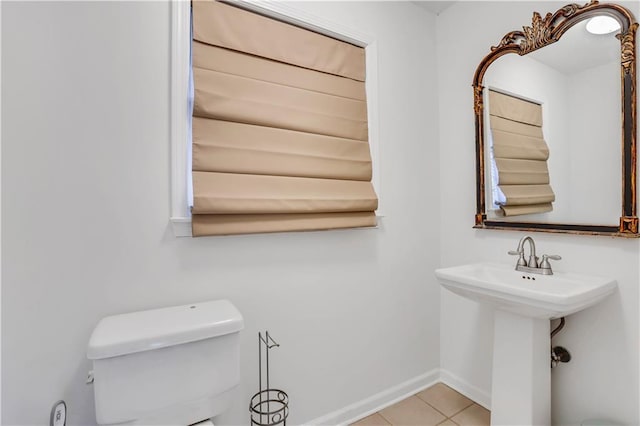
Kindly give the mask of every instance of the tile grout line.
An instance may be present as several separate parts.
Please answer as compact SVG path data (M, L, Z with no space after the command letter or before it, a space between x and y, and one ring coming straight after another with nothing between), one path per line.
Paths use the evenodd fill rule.
M473 401L469 400L472 402L469 405L463 408L450 416L453 417L459 414L469 408L473 406L474 405L479 405Z
M393 426L393 425L390 420L385 417L382 413L382 410L378 411L377 414L381 416L388 424L388 425Z
M444 416L445 416L445 421L450 418L445 414L434 406L418 396L418 394L414 395L421 401L429 406Z
M443 421L450 420L455 423L456 422L451 418L459 414L463 411L467 409L477 403L467 398L467 399L472 402L468 405L459 410L450 416L449 416L440 410L432 404L422 398L417 394L414 395L418 398L418 399L434 409L439 413L446 417L447 418Z

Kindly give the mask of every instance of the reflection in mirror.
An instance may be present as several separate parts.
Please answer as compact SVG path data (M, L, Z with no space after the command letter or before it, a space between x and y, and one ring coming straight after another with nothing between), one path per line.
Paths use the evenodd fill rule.
M526 99L520 95L503 92L491 87L485 93L486 116L484 121L489 123L486 139L485 163L490 164L486 172L492 177L486 181L490 187L487 192L489 212L508 217L546 213L552 211L555 195L551 186L548 167L549 149L543 135L542 106L540 102Z
M531 25L506 34L477 67L473 82L476 129L477 210L475 219L475 228L506 229L638 237L638 219L636 215L636 69L635 47L637 24L629 11L621 6L593 1L582 6L570 4L543 16L534 11ZM510 106L506 108L513 116L516 101L535 110L541 117L530 123L518 117L505 117L494 94L507 97ZM506 118L517 124L518 131L506 131L499 122ZM538 145L533 159L522 153L531 149L517 140ZM510 153L505 155L504 146L510 146ZM538 120L540 127L531 133ZM597 21L607 18L604 26Z
M619 188L621 172L621 118L620 107L621 97L619 60L621 44L614 34L594 35L586 30L586 20L570 28L558 42L524 56L506 55L495 61L488 69L484 79L485 93L485 122L490 123L487 117L492 109L487 93L492 89L540 104L542 111L542 132L550 153L548 161L549 173L555 199L552 210L538 214L504 216L503 210L495 203L496 183L494 174L486 182L486 196L487 216L488 220L521 221L525 220L546 223L616 224L620 215L621 195ZM491 164L491 125L485 127L485 164ZM492 169L488 168L486 174L490 174Z

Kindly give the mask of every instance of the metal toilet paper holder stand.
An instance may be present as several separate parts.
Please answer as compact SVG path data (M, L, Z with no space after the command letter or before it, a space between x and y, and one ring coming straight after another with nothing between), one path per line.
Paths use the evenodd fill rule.
M264 338L261 332L258 333L259 347L259 391L253 395L250 401L249 408L252 426L272 426L281 425L286 426L286 420L289 413L289 409L288 405L289 401L288 395L283 390L270 388L269 365L269 350L280 345L270 336L266 330ZM264 344L266 375L266 388L261 387L263 383L262 362L263 343Z

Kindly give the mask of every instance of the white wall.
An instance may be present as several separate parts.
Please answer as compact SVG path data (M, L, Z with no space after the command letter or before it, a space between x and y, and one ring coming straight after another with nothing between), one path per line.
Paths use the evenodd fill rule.
M555 270L574 271L617 277L620 291L599 305L568 317L566 327L554 340L554 344L568 347L574 360L552 371L553 424L578 424L582 419L607 416L628 424L638 424L640 420L638 409L638 312L639 248L636 240L534 233L540 253L560 254L564 259L556 263ZM505 33L530 24L532 11L553 11L565 3L517 2L458 2L440 14L437 21L438 52L440 157L441 166L441 264L446 266L484 260L513 261L505 252L513 249L524 233L518 232L472 229L475 210L475 181L472 77L477 65ZM441 366L447 374L485 397L491 390L492 315L490 311L443 290L441 294ZM640 11L637 3L626 3L638 17Z
M91 366L84 355L90 334L98 319L110 314L227 297L243 312L246 324L241 341L242 384L232 411L218 420L223 424L247 424L249 398L257 389L257 331L268 329L282 346L272 353L272 383L288 391L291 399L291 424L303 423L439 367L439 288L432 275L438 264L440 211L434 205L439 193L434 16L410 3L306 3L295 6L378 37L381 174L386 217L380 229L192 239L174 239L169 226L169 3L158 2L19 2L2 4L2 121L2 251L3 255L2 334L2 425L46 424L53 401L67 400L70 426L94 424L93 389L83 383Z

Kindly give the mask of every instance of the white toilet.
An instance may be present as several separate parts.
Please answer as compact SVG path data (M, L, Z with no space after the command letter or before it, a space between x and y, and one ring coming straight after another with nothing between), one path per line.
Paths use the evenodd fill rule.
M87 355L93 362L96 419L99 425L188 425L208 420L226 410L230 402L233 390L239 383L239 332L244 327L242 315L228 300L212 301L106 317L99 322L90 339Z

